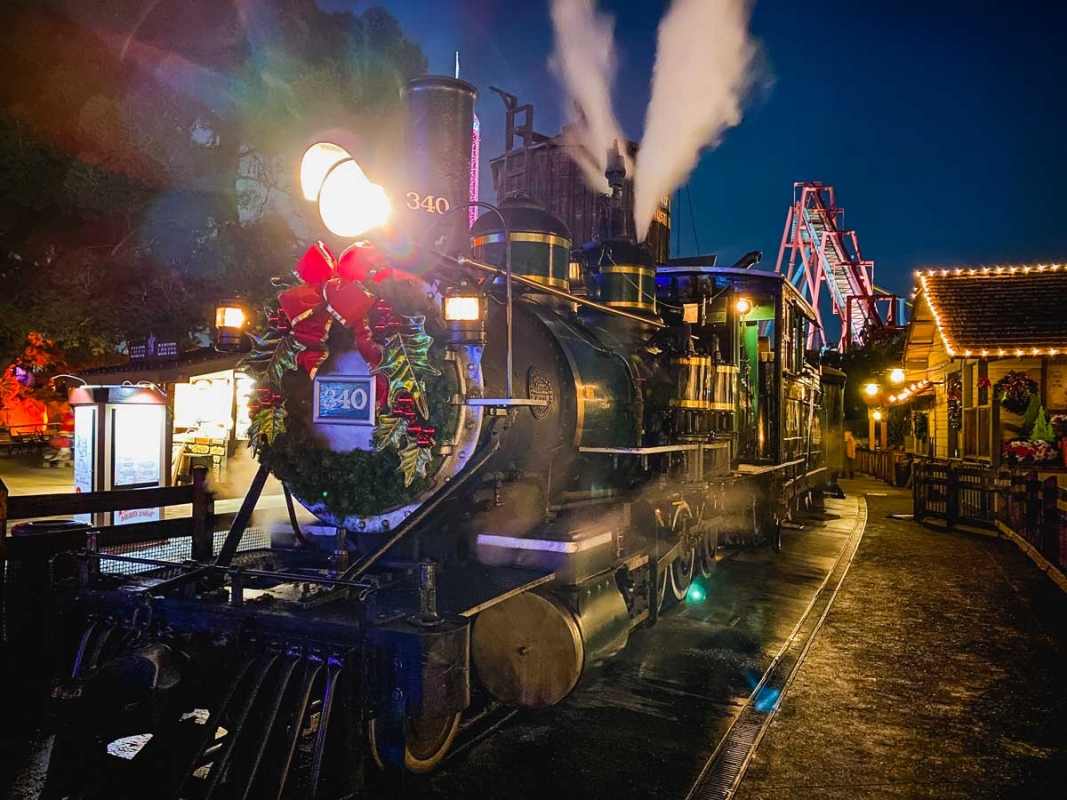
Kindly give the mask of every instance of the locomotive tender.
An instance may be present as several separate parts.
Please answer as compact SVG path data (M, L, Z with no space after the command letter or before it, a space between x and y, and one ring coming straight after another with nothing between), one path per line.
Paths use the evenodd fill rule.
M260 339L275 348L302 333L308 363L260 379L265 420L284 406L288 432L259 433L260 457L324 525L276 542L271 551L237 550L248 516L243 509L214 563L165 565L127 576L78 569L68 614L82 620L71 676L53 693L64 712L45 796L247 797L350 794L373 761L388 770L427 771L442 759L463 723L498 705L536 707L561 702L587 669L622 649L637 629L654 624L665 605L684 600L692 582L710 576L722 548L764 541L781 548L781 522L830 478L823 442L840 429L842 374L818 367L803 350L814 312L782 275L709 263L655 263L648 250L622 235L621 159L613 159L598 240L575 249L564 223L524 196L509 197L469 228L465 212L475 89L459 80L423 77L406 90L412 118L407 201L393 202L420 248L357 248L338 259L314 247L297 268L302 282L282 288L280 321ZM331 315L315 338L304 325L325 310ZM329 453L311 470L297 462ZM356 321L339 312L350 299Z

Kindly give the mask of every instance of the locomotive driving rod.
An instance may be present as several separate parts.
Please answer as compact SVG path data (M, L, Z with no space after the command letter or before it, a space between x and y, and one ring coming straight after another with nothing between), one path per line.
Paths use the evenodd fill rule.
M538 282L520 275L512 274L510 279L535 290L606 313L651 325L658 328L667 328L665 323L598 303L587 299L575 296L565 291ZM460 266L470 267L494 274L499 277L507 277L505 270L483 262L463 256L453 257L437 252L438 257Z

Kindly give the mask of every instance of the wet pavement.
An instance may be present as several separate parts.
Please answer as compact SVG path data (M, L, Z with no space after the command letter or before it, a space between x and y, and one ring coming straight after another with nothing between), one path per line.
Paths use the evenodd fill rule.
M398 796L414 798L686 798L710 757L807 610L840 555L863 533L848 573L792 680L735 796L741 800L1058 797L1067 773L1067 597L1009 542L986 536L935 531L887 515L910 512L910 495L871 480L844 481L848 498L827 501L827 512L806 517L803 529L784 531L784 552L776 555L767 546L728 555L705 582L706 601L673 609L652 629L635 631L622 654L589 672L569 698L555 708L515 713L483 736L459 740L457 750L431 775L407 780ZM15 794L2 796L34 798L32 767Z
M892 798L985 799L1067 797L1067 596L1010 542L986 536L933 530L886 516L910 512L910 494L864 482L871 492L885 492L885 498L868 494L869 521L860 549L840 592L742 781L736 800L879 800Z
M511 800L527 798L684 798L723 735L796 625L854 530L863 500L852 495L843 501L827 500L827 513L808 518L803 530L784 531L784 553L776 555L767 547L744 551L723 559L706 585L706 601L674 609L652 629L635 631L625 651L587 676L562 704L545 710L521 712L481 740L450 758L428 778L412 781L404 788L403 797L438 798L507 797Z

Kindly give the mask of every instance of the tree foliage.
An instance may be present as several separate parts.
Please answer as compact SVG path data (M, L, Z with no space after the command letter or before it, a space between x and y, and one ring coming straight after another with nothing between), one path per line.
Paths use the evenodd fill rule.
M426 60L385 11L326 13L312 0L187 0L177 3L154 0L7 0L0 12L0 41L5 61L0 84L0 367L21 356L33 331L63 346L75 362L114 353L118 343L150 334L189 343L208 327L211 308L220 297L238 292L256 301L270 291L269 281L319 231L293 190L298 159L305 145L332 133L366 157L379 156L393 146L400 85L425 70Z
M898 331L893 336L876 338L862 346L854 346L842 353L832 351L823 354L822 362L846 372L847 379L845 393L845 419L867 419L867 407L863 395L863 385L870 377L877 377L884 380L887 371L900 365L902 357L906 335L904 331Z

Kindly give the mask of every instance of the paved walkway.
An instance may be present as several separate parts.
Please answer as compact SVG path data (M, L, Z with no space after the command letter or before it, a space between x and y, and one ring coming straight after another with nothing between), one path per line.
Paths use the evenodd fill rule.
M737 794L737 800L867 800L897 798L1050 798L1067 796L1067 597L1009 542L990 537L930 530L912 522L888 519L889 514L910 514L910 494L870 480L843 481L846 490L866 494L869 511L867 532L839 594L758 750Z

